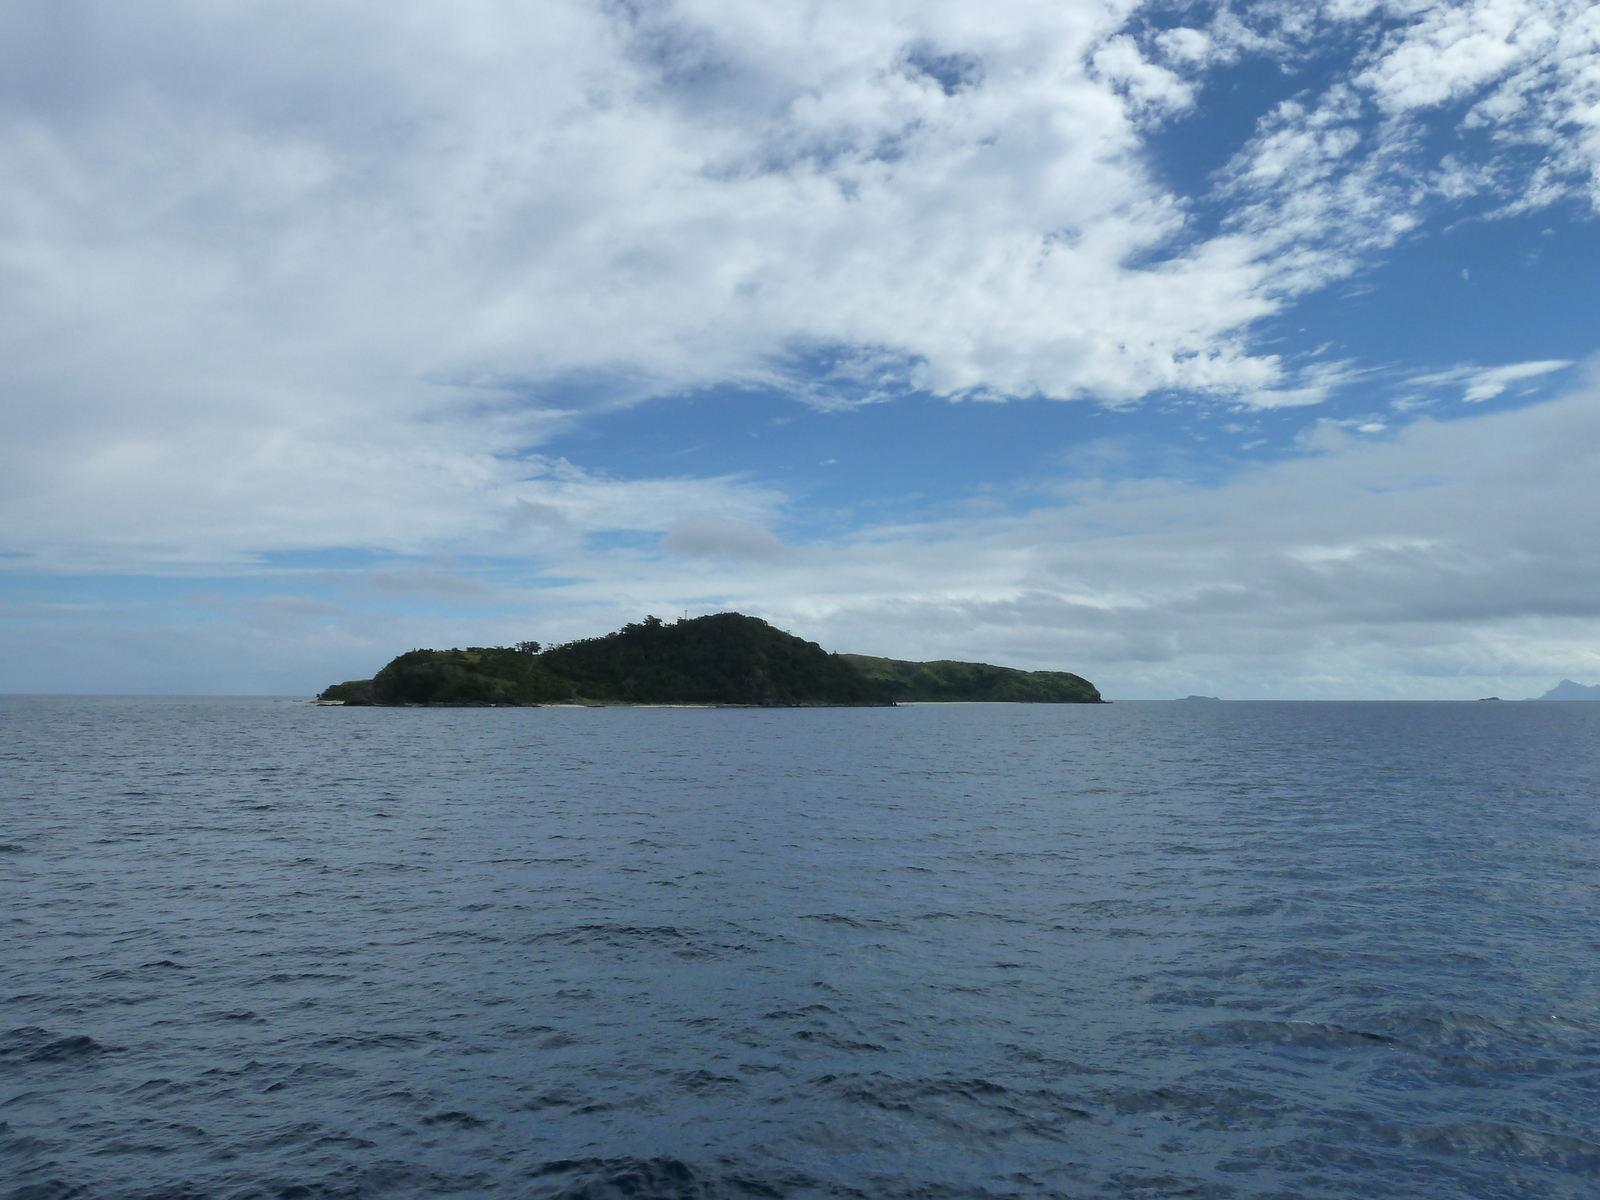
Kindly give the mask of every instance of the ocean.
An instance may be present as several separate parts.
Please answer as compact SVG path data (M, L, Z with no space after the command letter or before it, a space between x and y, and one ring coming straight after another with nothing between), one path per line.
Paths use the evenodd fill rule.
M1151 702L1092 706L923 705L886 709L335 709L278 699L0 697L0 1197L11 1200L158 1200L464 1197L671 1200L802 1197L1578 1198L1600 1196L1600 704Z

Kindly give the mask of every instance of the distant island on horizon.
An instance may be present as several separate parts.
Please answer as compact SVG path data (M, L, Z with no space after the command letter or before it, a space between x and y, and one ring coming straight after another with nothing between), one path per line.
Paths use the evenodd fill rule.
M1531 699L1541 701L1593 701L1600 702L1600 685L1587 686L1579 684L1571 680L1564 679L1543 695Z
M891 706L899 702L1105 703L1095 685L1069 672L1035 671L956 661L913 662L862 655L832 653L754 617L728 612L667 622L653 616L606 635L545 648L533 640L510 646L439 650L417 649L397 656L372 678L333 684L316 697L319 704L351 706L497 706L666 704L762 707L831 706Z

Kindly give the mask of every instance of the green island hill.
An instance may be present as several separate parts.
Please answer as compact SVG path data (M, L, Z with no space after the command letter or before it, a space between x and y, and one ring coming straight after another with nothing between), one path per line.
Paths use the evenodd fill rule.
M1075 675L950 662L918 663L830 652L753 617L731 612L666 622L651 616L611 634L543 649L537 641L502 647L410 651L395 658L371 679L333 684L316 698L320 704L355 706L533 706L545 704L664 704L762 706L888 706L900 701L1003 701L1101 703L1095 686Z
M1029 671L986 664L944 660L928 662L914 662L854 654L842 654L837 657L857 668L867 679L884 685L896 702L1016 702L1039 703L1103 703L1100 693L1091 682L1073 673L1049 671Z

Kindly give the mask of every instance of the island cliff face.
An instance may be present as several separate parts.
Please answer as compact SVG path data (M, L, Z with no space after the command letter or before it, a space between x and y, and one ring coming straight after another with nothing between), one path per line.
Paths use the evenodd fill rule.
M706 704L767 706L890 705L899 700L1020 700L1044 702L1100 702L1098 691L1079 676L1055 672L1029 672L968 663L907 663L863 656L830 654L819 646L737 612L665 623L653 616L611 634L542 650L537 642L505 647L410 651L395 658L372 679L333 684L318 697L321 702L351 705L532 705L556 703Z

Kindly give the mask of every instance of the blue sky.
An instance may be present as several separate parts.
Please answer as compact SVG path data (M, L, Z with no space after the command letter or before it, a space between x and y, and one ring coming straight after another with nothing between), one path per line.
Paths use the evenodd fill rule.
M1600 336L1600 9L1549 0L1305 4L564 2L139 4L22 2L0 20L0 690L301 694L370 671L409 647L587 637L643 615L741 609L840 650L1076 670L1114 698L1536 696L1561 677L1600 683L1600 414L1592 365Z

